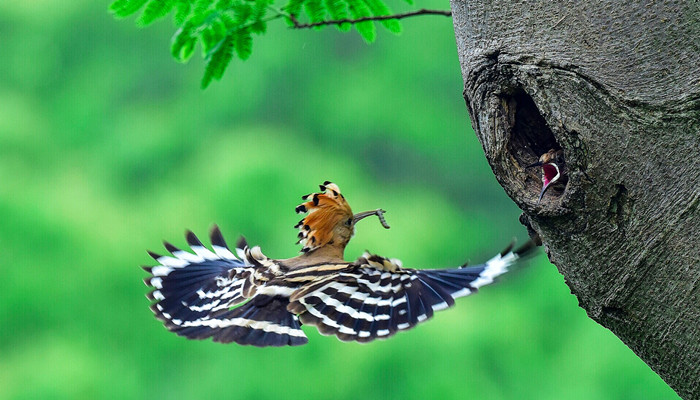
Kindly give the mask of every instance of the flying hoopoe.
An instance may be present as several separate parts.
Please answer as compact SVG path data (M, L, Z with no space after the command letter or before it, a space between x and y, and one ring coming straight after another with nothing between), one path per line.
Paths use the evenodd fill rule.
M352 263L343 259L344 249L353 235L355 224L365 217L376 215L384 227L388 228L381 209L354 214L337 185L327 181L321 186L321 193L313 193L303 197L304 202L296 208L297 213L308 213L297 225L302 254L294 258L276 260L266 257L258 246L250 247L242 237L232 253L217 227L211 229L212 252L206 248L190 230L185 234L192 253L181 250L166 242L165 247L173 256L163 256L148 252L160 265L143 268L152 275L144 280L147 285L154 288L146 297L156 302L150 308L169 330L191 339L205 339L211 337L217 342L262 346L304 345L309 340L300 328L302 324L315 325L323 335L335 335L342 341L366 342L391 336L399 331L406 330L432 317L434 312L453 306L456 298L466 296L491 283L532 246L530 242L514 252L510 247L484 264L448 269L422 270L403 268L400 261L366 253Z
M537 202L538 205L549 187L561 179L566 174L566 164L564 160L564 155L563 150L557 150L551 149L546 153L542 154L537 162L529 165L525 168L542 167L541 177L543 185Z

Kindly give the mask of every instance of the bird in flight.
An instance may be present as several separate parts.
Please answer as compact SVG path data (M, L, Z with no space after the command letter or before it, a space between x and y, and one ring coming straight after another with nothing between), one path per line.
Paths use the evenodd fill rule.
M367 342L390 337L400 331L407 330L432 317L434 312L454 306L455 299L474 293L481 287L491 283L534 246L531 241L515 251L512 246L481 265L442 269L418 269L404 268L399 260L366 253L354 261L344 261L344 250L354 233L355 224L366 217L377 216L384 227L389 228L381 209L354 214L337 184L326 181L320 187L320 192L302 196L304 202L295 209L297 213L306 214L297 225L301 255L287 259L269 259L258 246L250 247L242 236L232 250L226 243L218 227L214 226L210 233L212 249L207 249L191 231L187 231L186 238L192 252L184 251L165 241L164 246L173 256L163 256L149 252L159 265L142 267L151 275L143 281L154 289L146 295L153 303L150 308L171 332L192 339L212 338L217 342L259 346L301 345L309 342L300 325L315 325L323 335L334 335L343 341Z

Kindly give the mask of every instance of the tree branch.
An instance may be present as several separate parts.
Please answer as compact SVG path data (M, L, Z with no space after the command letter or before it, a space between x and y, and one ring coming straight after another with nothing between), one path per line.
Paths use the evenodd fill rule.
M293 28L297 29L310 28L329 25L339 25L347 23L354 24L366 21L377 21L393 19L400 19L422 15L440 15L449 17L452 15L450 10L435 10L422 9L414 11L399 14L380 16L372 16L355 19L350 19L330 20L311 23L300 23L294 15L288 15L288 17L293 24Z

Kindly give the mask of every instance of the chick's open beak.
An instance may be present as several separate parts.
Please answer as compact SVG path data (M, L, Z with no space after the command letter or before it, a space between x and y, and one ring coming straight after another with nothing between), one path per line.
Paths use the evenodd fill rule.
M561 176L559 166L555 163L547 163L541 165L543 170L542 177L543 186L538 199L537 204L539 204L543 196L548 188L554 183L559 180L560 176Z

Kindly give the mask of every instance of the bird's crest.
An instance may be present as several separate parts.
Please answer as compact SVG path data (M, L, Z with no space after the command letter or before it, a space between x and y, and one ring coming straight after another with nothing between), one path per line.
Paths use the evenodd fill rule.
M312 193L302 197L305 202L296 207L296 213L309 213L294 227L299 229L299 242L303 246L301 251L305 253L312 251L330 242L334 236L333 232L336 225L342 221L346 221L349 226L352 224L353 214L349 205L340 191L339 187L332 182L326 181L320 187L322 192L316 193Z

